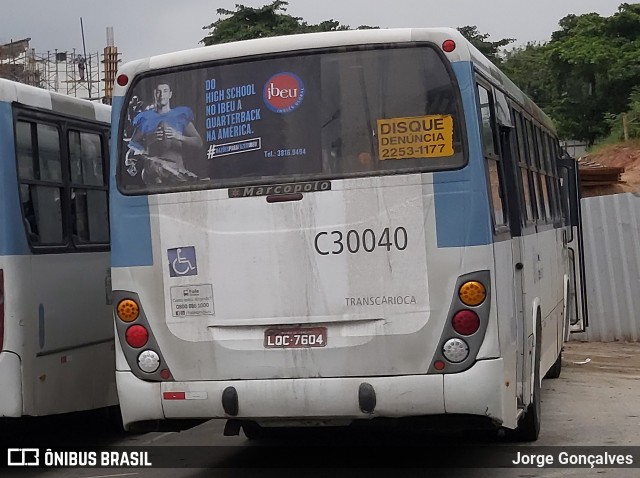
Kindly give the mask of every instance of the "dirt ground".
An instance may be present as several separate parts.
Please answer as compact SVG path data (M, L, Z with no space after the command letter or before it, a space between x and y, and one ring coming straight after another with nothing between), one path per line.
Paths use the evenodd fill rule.
M640 193L640 140L632 140L627 142L603 147L595 152L584 155L583 159L589 162L594 162L605 167L623 167L624 171L621 176L621 182L617 184L603 186L589 187L587 191L583 191L583 197L633 192Z
M595 342L568 342L565 346L563 354L563 367L572 368L578 368L586 372L600 373L619 374L627 376L637 376L640 380L640 343L616 342L609 343Z

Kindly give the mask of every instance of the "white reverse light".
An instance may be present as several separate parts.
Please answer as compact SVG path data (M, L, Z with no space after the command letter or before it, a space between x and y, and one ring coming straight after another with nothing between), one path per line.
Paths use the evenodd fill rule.
M443 347L443 354L447 360L453 363L459 363L463 361L468 357L469 353L469 349L468 345L464 340L457 338L454 338L447 340Z
M138 362L139 368L143 371L148 373L152 373L156 371L159 367L160 363L160 359L157 353L151 350L144 350L138 357Z

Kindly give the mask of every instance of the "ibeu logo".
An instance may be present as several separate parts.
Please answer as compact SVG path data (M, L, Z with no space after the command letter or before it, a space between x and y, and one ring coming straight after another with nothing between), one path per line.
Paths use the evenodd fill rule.
M263 98L267 107L272 111L278 113L288 113L294 110L300 105L303 100L305 92L304 85L301 79L295 74L288 72L284 72L272 76L266 83L263 90Z

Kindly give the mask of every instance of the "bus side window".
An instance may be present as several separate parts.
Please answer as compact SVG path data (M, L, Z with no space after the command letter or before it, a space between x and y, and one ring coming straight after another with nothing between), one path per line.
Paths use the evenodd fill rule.
M484 156L487 163L487 167L491 198L492 210L494 222L494 227L497 229L502 228L508 225L506 206L506 199L503 175L501 168L497 136L497 128L495 118L495 113L492 94L484 87L478 84L477 86L480 104L481 124Z
M62 179L60 140L58 129L54 126L37 123L37 130L38 159L40 168L40 175L39 179L60 182Z
M61 121L59 116L39 114L36 119L30 112L20 112L20 117L15 123L16 158L25 233L35 252L48 253L52 249L60 253L81 246L84 251L93 248L105 249L109 243L108 204L108 185L106 163L108 147L106 132L94 129L81 131L66 126L75 120Z
M484 155L487 158L491 157L495 158L498 154L496 143L495 122L493 111L493 99L489 91L482 86L478 84L478 90L480 102L481 120Z
M62 212L62 176L60 166L60 146L58 129L53 126L23 121L17 121L16 126L16 149L20 182L20 191L24 217L25 231L29 239L33 245L48 245L54 246L64 244Z
M535 222L534 209L534 199L532 198L530 177L526 157L526 152L522 116L519 111L514 110L513 113L515 127L516 131L517 151L518 156L517 161L517 168L519 172L519 183L521 187L522 195L521 199L524 206L524 210L522 214L523 222L523 226L531 225Z
M75 244L107 244L109 240L107 194L106 182L104 178L104 167L105 161L102 144L102 137L96 133L70 130L68 134L71 187L71 197L73 232L73 240Z
M555 220L560 220L561 216L561 211L559 189L559 183L557 165L557 157L554 146L554 140L547 132L546 136L547 156L549 160L550 188L551 187L554 215Z
M532 196L535 196L535 200L537 213L537 218L539 222L544 222L546 218L545 208L542 190L540 171L538 165L537 152L532 121L527 118L524 119L525 131L525 137L527 149L527 163L530 171L530 175L533 180L532 189Z
M541 193L542 200L546 213L546 217L548 220L552 218L553 214L551 208L551 204L548 181L548 162L545 157L545 150L542 141L542 132L538 126L534 126L534 132L538 154L538 161L537 165L539 172L540 184L542 192Z
M38 169L34 161L35 156L33 148L35 141L32 130L32 123L21 121L15 123L16 147L16 151L18 166L18 171L20 179L36 179L39 175L37 176Z
M39 236L38 232L37 219L35 215L35 211L32 199L31 198L31 193L29 185L21 184L20 187L20 192L22 207L24 214L24 223L28 238L30 242L39 242Z

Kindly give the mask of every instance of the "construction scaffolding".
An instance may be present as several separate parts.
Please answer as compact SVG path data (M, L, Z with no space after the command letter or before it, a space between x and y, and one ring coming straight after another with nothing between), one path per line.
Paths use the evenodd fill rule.
M100 68L99 53L91 53L85 57L74 49L70 51L61 51L57 50L38 53L27 45L31 38L0 46L0 77L77 97L88 99L96 99L101 98Z
M117 68L120 61L119 57L120 53L114 43L113 27L107 27L107 45L104 50L103 57L103 67L104 75L103 79L104 83L104 90L103 103L108 104L112 104L112 97L113 89L116 79Z
M29 48L30 38L14 41L0 46L0 77L32 85L40 86L42 73L37 61L35 51Z
M107 27L107 45L101 59L99 53L84 54L74 49L68 51L56 50L39 53L29 47L30 38L14 41L0 46L0 77L81 98L92 100L98 100L110 104L120 54L114 44L112 27ZM105 70L102 78L101 64Z
M69 95L86 99L95 100L101 98L100 69L99 53L95 52L85 57L74 49L70 52L54 50L54 52L47 52L46 56L42 56L44 66L45 82L44 88Z

